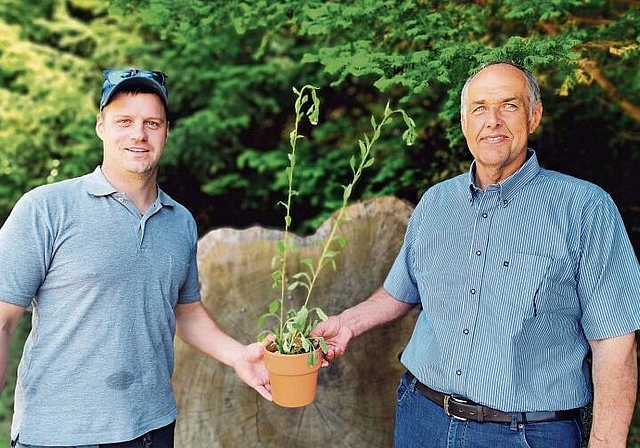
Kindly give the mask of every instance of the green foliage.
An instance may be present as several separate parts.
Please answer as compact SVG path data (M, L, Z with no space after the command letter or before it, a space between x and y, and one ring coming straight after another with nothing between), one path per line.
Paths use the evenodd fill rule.
M640 71L637 65L639 11L622 3L559 0L529 3L517 0L462 2L355 0L351 2L321 2L316 0L232 2L185 0L116 0L114 4L139 17L145 28L158 34L166 45L163 54L169 69L173 103L179 113L167 151L167 171L162 183L171 182L172 173L188 173L193 185L174 188L198 192L204 228L256 220L269 226L278 223L273 209L264 215L264 203L274 203L285 182L280 158L291 121L286 86L298 83L332 86L319 92L325 100L325 115L314 133L313 154L300 149L299 193L310 199L297 206L297 227L309 232L337 206L335 186L345 183L346 162L335 154L342 148L352 147L367 125L369 116L388 100L401 103L406 112L418 120L420 145L402 149L390 136L381 140L377 150L383 161L367 172L354 197L394 194L414 202L429 185L466 169L470 160L458 124L460 87L468 75L482 62L497 58L513 59L533 70L541 80L547 113L541 133L551 126L555 135L570 127L575 114L596 123L621 114L621 97L637 105ZM628 148L626 159L640 160L638 121L628 115L623 123L612 120L600 152L616 153L609 147ZM574 173L602 184L621 200L624 214L632 213L631 230L640 226L640 218L618 184L596 170ZM610 100L602 102L603 90L583 68L584 60L596 61L618 91ZM569 97L572 110L561 116L555 103L564 103ZM561 142L569 154L582 140ZM219 210L218 203L235 203L233 210ZM583 126L580 131L594 133L599 126Z
M101 80L99 61L112 45L111 39L121 39L120 43L140 41L138 37L113 25L127 23L111 17L107 26L103 17L106 12L105 2L93 1L76 2L48 1L34 5L13 0L0 4L0 221L4 219L15 202L24 192L36 186L83 174L93 169L101 159L100 146L93 129ZM77 15L81 12L92 19L88 24L70 15L71 8ZM115 50L109 57L118 56L122 52Z
M99 146L91 126L99 93L100 69L109 66L142 66L167 71L173 117L171 137L166 150L161 181L166 190L195 210L202 232L221 225L278 224L276 209L265 210L264 204L274 204L285 183L282 158L291 121L288 86L300 83L327 86L319 92L325 100L324 117L314 133L313 152L300 148L299 193L309 199L296 207L296 230L310 232L338 206L335 186L347 182L348 163L336 153L353 145L386 101L398 103L418 121L419 144L406 149L396 143L393 134L382 138L376 149L379 162L366 173L353 198L395 194L414 202L429 185L466 169L470 160L458 124L459 90L465 78L483 61L496 58L512 58L534 70L542 82L546 115L540 135L549 129L558 136L572 129L573 116L599 125L585 125L572 141L550 142L552 162L559 148L566 160L582 141L604 141L594 150L620 158L608 166L637 167L640 161L638 120L621 108L622 100L639 104L638 42L640 13L624 3L559 0L529 3L516 0L462 2L355 0L351 2L321 2L316 0L232 2L201 0L50 0L33 4L10 0L0 5L0 20L13 31L5 33L0 58L6 58L12 47L25 56L12 64L0 62L0 105L6 113L20 111L22 117L2 118L0 177L0 219L26 188L78 174L100 162ZM603 185L616 197L634 235L640 238L640 217L624 186L591 166L573 172ZM583 61L594 61L617 89L610 98L583 68ZM46 95L48 72L70 87L66 94L57 89ZM20 80L28 63L33 76ZM541 152L546 142L533 141ZM37 129L36 136L18 130ZM607 135L593 137L604 127ZM30 80L43 79L36 88Z
M171 133L163 161L160 182L165 190L192 210L202 233L215 227L252 225L279 226L282 218L276 205L287 183L284 155L293 121L289 85L322 85L323 110L311 136L309 124L302 124L302 131L310 135L297 153L297 195L292 198L294 231L310 232L341 204L340 186L349 184L349 158L343 156L370 127L370 116L382 116L384 103L399 104L416 122L418 142L409 148L399 144L394 131L381 136L374 149L377 163L367 169L352 193L353 200L391 193L415 203L428 186L468 169L469 155L459 127L459 91L466 77L482 62L496 58L514 59L531 69L540 81L545 109L543 124L531 140L545 166L596 182L612 194L621 211L637 251L640 255L640 206L636 189L640 168L640 10L633 2L554 0L527 2L520 0L354 0L347 2L311 0L263 0L226 2L219 0L3 0L0 4L0 223L23 192L35 186L88 172L101 160L100 144L93 130L103 68L114 66L136 66L166 71L172 115Z

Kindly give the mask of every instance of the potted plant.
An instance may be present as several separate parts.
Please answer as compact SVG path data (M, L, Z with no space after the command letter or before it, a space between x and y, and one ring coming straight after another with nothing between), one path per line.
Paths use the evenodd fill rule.
M364 170L375 163L371 150L375 142L379 139L383 126L391 122L391 117L396 114L401 115L407 128L401 136L407 145L412 145L416 137L414 121L401 109L391 110L387 102L381 122L371 116L372 136L365 135L359 142L359 155L350 155L351 181L343 189L342 203L335 215L328 235L322 244L321 253L317 260L301 259L298 272L289 272L288 267L289 254L297 249L291 234L291 214L292 200L297 194L294 185L297 142L305 136L299 134L299 124L306 115L312 125L317 125L319 117L319 101L316 87L307 84L299 90L293 88L296 98L294 106L295 114L294 127L290 134L290 150L287 156L289 163L285 171L288 182L286 200L278 203L285 209L284 228L281 240L277 242L277 254L274 260L277 267L272 274L272 286L279 291L279 296L269 304L268 311L259 318L259 325L264 326L267 321L275 321L276 325L260 333L259 339L263 340L268 334L274 334L265 348L265 363L269 372L274 402L285 407L298 407L307 405L314 400L318 373L323 355L327 349L326 343L322 337L313 338L309 334L319 321L328 319L321 307L310 307L310 299L319 275L328 264L336 269L335 258L346 245L346 241L338 232L344 220L344 213L354 187ZM304 301L297 307L287 308L288 295L297 288L304 288Z

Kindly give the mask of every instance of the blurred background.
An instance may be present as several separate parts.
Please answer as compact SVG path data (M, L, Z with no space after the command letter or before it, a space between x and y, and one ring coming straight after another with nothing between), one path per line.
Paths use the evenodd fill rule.
M0 7L0 226L21 194L34 187L91 172L101 160L101 147L94 128L104 68L133 66L167 73L172 126L159 177L160 187L193 212L201 235L217 227L282 227L282 210L275 204L284 197L286 156L293 117L293 88L309 84L319 87L321 119L300 144L298 155L299 198L293 209L297 233L309 234L340 205L341 187L349 178L349 154L357 150L357 140L370 129L370 115L381 116L386 103L403 108L417 123L418 141L407 148L391 130L375 147L376 164L367 171L352 199L394 195L415 205L424 191L437 182L467 170L471 160L459 127L459 92L466 77L485 60L510 59L532 70L541 84L545 112L541 128L530 139L542 165L591 181L609 191L620 209L637 254L640 250L640 9L638 1L517 0L436 1L422 0L282 0L228 1L216 0L41 0L37 2L2 0ZM25 319L14 342L9 382L0 399L0 448L7 446L15 370L29 322ZM630 446L640 447L640 409L632 429Z

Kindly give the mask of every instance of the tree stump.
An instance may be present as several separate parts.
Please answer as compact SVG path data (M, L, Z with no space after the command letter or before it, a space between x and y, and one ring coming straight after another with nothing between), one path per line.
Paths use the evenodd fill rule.
M173 379L179 413L176 430L177 448L284 447L392 447L396 389L400 376L404 370L398 359L411 334L416 316L414 312L388 325L372 330L351 341L345 355L320 371L316 400L307 407L296 409L282 408L265 400L240 380L233 370L201 354L180 341L176 340L176 365ZM222 329L244 343L254 342L261 329L257 325L258 317L266 312L268 305L279 293L271 288L272 259L277 253L276 242L281 238L281 231L254 227L245 230L221 229L211 231L199 241L199 262L203 303ZM412 206L392 196L363 201L350 206L340 232L348 243L336 260L336 272L329 266L321 273L309 305L321 307L331 316L368 298L383 282L400 248ZM299 249L291 258L288 272L297 272L299 258L311 257L316 260L320 250L317 240L327 236L332 217L313 236L296 239Z

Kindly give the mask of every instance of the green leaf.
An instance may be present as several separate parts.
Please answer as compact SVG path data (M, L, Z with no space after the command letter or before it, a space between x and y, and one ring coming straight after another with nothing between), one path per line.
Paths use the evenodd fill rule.
M347 243L346 239L342 236L340 235L336 235L334 238L334 239L339 245L341 249L344 249L346 247Z
M311 282L311 278L308 273L304 272L300 272L293 275L293 277L294 279L298 280L303 283L309 283Z
M352 186L351 184L344 187L343 198L345 202L348 200L351 195L352 190Z
M300 262L301 264L307 266L312 273L314 272L314 262L312 259L308 258L304 258L300 260Z
M362 140L358 140L359 147L360 149L361 157L363 157L368 153L367 148L365 144Z
M316 351L311 351L307 357L307 365L311 367L317 364L319 357Z
M340 252L333 250L327 250L325 254L325 257L328 258L333 258L340 254L338 253Z
M313 309L314 311L322 321L326 321L328 318L328 317L324 311L321 308L317 307Z
M326 342L324 338L321 337L317 338L317 339L320 345L322 352L326 354L328 350L328 347Z
M262 330L257 336L257 340L258 342L262 342L265 338L267 335L271 334L271 331L269 330Z

